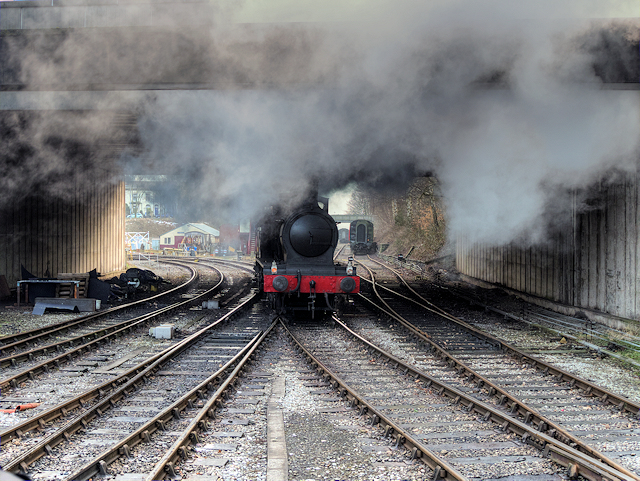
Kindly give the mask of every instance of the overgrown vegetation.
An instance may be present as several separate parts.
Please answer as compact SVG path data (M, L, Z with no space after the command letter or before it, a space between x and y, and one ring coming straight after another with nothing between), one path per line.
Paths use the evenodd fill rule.
M374 215L376 219L374 231L378 245L390 243L387 253L392 254L400 253L406 255L413 248L410 257L417 260L427 260L438 256L446 241L446 219L438 182L434 177L416 178L404 193L396 194L385 194L360 188L355 190L349 203L349 212L353 214Z

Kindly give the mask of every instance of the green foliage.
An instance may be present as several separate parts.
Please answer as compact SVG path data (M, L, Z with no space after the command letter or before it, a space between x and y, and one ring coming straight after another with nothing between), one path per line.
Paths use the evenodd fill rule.
M425 260L436 257L446 242L446 221L437 179L428 177L416 178L405 192L400 192L393 195L385 195L359 188L355 190L349 203L350 213L374 215L376 220L374 229L375 239L379 244L389 244L388 253L401 253L405 254L415 245L411 258Z

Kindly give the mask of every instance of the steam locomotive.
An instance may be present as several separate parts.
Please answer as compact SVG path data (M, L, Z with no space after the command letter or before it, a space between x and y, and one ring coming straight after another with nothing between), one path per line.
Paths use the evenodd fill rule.
M313 319L316 311L329 312L336 310L336 303L348 295L358 293L360 288L360 280L351 260L345 266L334 263L333 256L338 240L338 229L334 220L328 213L328 199L314 196L291 212L286 212L276 207L261 220L256 228L256 258L255 271L259 287L266 295L272 308L280 314L286 311L309 311Z

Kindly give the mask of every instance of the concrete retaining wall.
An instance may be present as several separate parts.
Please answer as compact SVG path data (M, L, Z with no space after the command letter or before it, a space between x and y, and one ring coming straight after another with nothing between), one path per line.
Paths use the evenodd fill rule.
M587 211L577 208L575 199L572 208L572 224L553 236L547 244L524 248L513 245L501 246L474 245L463 239L458 239L456 255L457 268L462 274L543 299L554 301L568 306L602 312L623 318L636 319L640 316L640 223L639 219L640 183L637 177L611 186L601 187L597 193L598 198Z

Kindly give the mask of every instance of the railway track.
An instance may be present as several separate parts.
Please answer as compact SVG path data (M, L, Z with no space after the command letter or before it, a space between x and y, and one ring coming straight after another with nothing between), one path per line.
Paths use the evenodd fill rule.
M576 447L620 470L632 479L638 479L638 465L634 455L640 447L637 438L640 428L638 417L640 406L620 394L616 394L522 352L502 341L486 334L444 312L423 298L419 301L406 298L382 286L374 286L379 299L367 301L403 326L403 333L380 326L362 331L375 332L375 336L401 339L406 351L397 353L416 365L435 372L461 389L471 392L479 400L497 405L503 410L572 447Z
M13 471L30 473L34 480L112 479L125 474L137 480L221 478L258 479L289 475L294 479L309 479L321 472L339 479L435 479L482 480L527 475L527 480L567 479L578 476L592 480L639 480L629 453L638 451L635 418L640 411L628 399L621 405L600 388L517 351L502 340L490 337L461 321L456 320L425 300L410 300L376 284L380 299L358 297L355 311L329 322L300 324L275 322L254 298L242 299L243 307L229 313L138 363L130 364L108 380L0 433L0 464ZM617 444L590 436L594 430L609 439L632 437L627 453ZM291 396L294 392L313 408L302 415ZM246 263L215 261L215 265L252 270ZM610 430L598 424L608 416ZM377 310L375 315L365 313L365 305ZM628 423L622 433L614 423ZM242 294L230 294L227 304Z
M172 312L176 319L186 319L198 313L189 309L194 303L207 298L219 291L222 286L223 278L220 274L218 282L203 289L202 285L193 292L186 294L187 298L171 305L172 310L162 307L135 319L129 325L116 330L105 336L94 335L94 339L78 346L74 346L43 361L36 361L27 367L2 379L2 385L7 386L0 401L6 406L42 400L43 404L36 410L23 412L15 415L13 427L6 427L7 417L3 419L4 427L0 427L0 442L3 446L14 438L68 414L79 407L82 402L88 402L94 395L84 396L81 402L73 401L77 394L77 389L89 389L98 386L98 390L110 390L119 384L119 375L126 371L140 358L152 357L165 346L176 343L176 340L158 340L154 343L146 334L142 337L127 334L134 331L136 326L145 327L152 320ZM183 326L186 332L194 329L204 316L201 315ZM39 426L30 420L31 416L43 410L46 414ZM47 400L49 393L55 393L56 403ZM244 291L241 287L239 292L232 295L229 301ZM57 406L66 397L72 400Z
M408 449L410 458L422 460L431 470L429 479L496 479L521 473L524 465L529 474L552 474L564 469L560 465L567 466L571 473L597 480L603 474L620 480L620 473L608 466L583 456L577 450L567 447L493 407L481 402L390 355L351 332L336 319L338 327L331 329L292 328L291 333L319 372L339 390L344 398L363 415L367 414L371 423L381 425L390 442Z
M198 278L195 270L187 267L190 272L190 278L184 283L156 295L111 308L98 312L31 330L0 337L0 368L7 368L25 360L31 359L45 350L59 350L58 345L71 344L77 344L94 337L94 332L101 332L95 330L96 324L101 324L102 332L106 333L127 325L126 322L118 322L120 318L135 309L147 311L153 310L149 306L177 295L195 284ZM56 343L46 344L53 338L66 338ZM73 336L69 334L77 334Z
M18 444L28 448L17 453L14 444L10 445L9 460L4 469L31 472L32 479L47 479L53 466L56 479L88 479L97 474L107 474L107 466L122 456L130 456L132 448L142 441L148 441L156 431L163 431L172 419L178 419L190 408L203 403L204 396L220 384L220 377L236 363L256 341L264 322L254 315L243 316L244 322L234 321L232 328L224 328L226 322L239 315L240 309L249 307L255 300L255 296L251 296L238 307L211 324L115 378L110 384L98 386L55 408L58 413L65 415L74 404L78 406L78 413L70 418L60 419L50 425L52 413L43 413L29 420L29 424L15 427L1 434L3 439L23 437L25 432L37 429L29 439L21 439ZM69 452L68 443L78 443L79 437L87 442L82 454ZM100 453L108 443L112 445L110 449ZM135 429L142 424L143 429Z
M224 277L219 270L219 281L208 288L196 287L198 276L194 267L189 267L192 276L183 284L145 301L155 303L144 309L142 315L126 316L117 307L115 313L109 310L82 321L80 325L50 326L51 330L40 332L37 341L30 341L39 344L27 350L20 350L0 360L3 376L0 380L0 389L11 387L16 388L22 383L29 380L33 381L39 376L57 369L78 369L74 372L87 371L87 366L82 367L78 365L88 353L99 350L103 346L148 325L152 321L162 318L181 309L188 308L194 301L212 295L223 286ZM157 301L176 299L169 305L159 305ZM191 288L193 293L180 295L186 288ZM46 343L51 337L55 342ZM62 336L61 329L68 332ZM20 343L28 342L28 339L23 339Z

